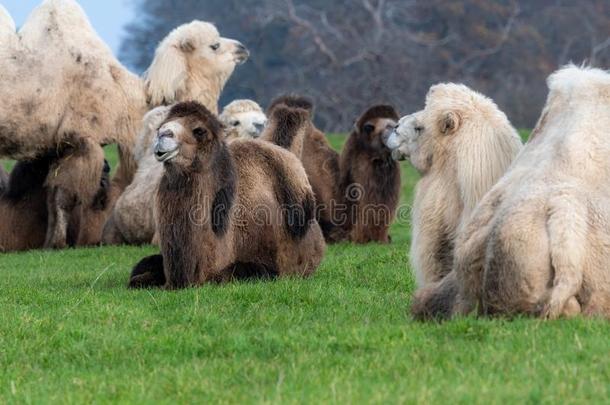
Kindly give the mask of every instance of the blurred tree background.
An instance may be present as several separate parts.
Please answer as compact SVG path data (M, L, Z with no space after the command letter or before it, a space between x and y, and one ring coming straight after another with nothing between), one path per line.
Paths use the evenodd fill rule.
M403 115L423 108L424 97L430 85L443 81L463 82L493 98L517 127L533 127L546 97L545 77L558 67L570 62L610 68L610 0L235 0L140 0L135 2L137 19L128 26L119 57L134 70L143 71L149 65L158 42L172 29L182 23L197 19L214 22L222 35L242 41L252 52L251 61L236 70L223 95L220 105L237 98L252 98L265 106L273 97L286 92L305 94L316 100L316 122L327 131L347 131L361 112L373 102L390 102L397 106Z

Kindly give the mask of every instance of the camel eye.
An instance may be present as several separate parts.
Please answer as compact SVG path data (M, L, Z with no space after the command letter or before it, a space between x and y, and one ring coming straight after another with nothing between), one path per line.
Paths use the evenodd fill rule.
M240 121L234 121L230 124L232 124L232 126L236 127L240 125Z
M220 47L220 43L216 43L210 46L210 47L213 51L217 51Z
M414 129L416 132L421 133L423 131L424 127L420 126L416 126Z
M203 139L206 136L208 131L204 128L198 127L193 130L193 136L199 139Z
M374 132L375 128L375 126L371 124L365 124L363 128L363 132L366 134L370 134Z

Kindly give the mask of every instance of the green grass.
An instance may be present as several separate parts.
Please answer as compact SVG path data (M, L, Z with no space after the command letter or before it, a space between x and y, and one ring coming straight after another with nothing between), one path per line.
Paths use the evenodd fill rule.
M125 287L132 264L156 250L151 247L127 247L5 254L0 257L0 403L131 403L174 402L365 403L604 403L610 396L610 322L578 319L547 322L528 319L507 320L463 319L442 324L412 322L407 312L414 285L407 258L410 233L408 221L400 221L392 227L393 245L354 246L343 244L329 247L323 264L312 278L209 286L177 292L155 291L128 291ZM403 203L410 202L417 174L405 163L403 167ZM338 147L344 138L332 135L332 143Z

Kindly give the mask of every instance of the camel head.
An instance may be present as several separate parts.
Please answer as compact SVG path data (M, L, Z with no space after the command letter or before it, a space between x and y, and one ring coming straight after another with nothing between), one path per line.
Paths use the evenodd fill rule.
M215 26L209 23L199 21L195 21L176 28L162 41L156 51L154 59L146 74L146 85L148 100L150 107L188 100L198 100L214 112L218 111L216 104L221 91L237 65L243 64L249 58L249 52L245 46L236 40L221 37Z
M354 133L358 142L364 150L369 150L389 155L392 151L387 145L388 140L394 129L399 118L398 114L392 106L386 105L377 105L370 108L359 117L354 129Z
M224 107L223 111L219 118L226 129L226 135L227 139L233 139L242 138L246 139L253 138L259 138L267 122L267 118L261 107L256 102L249 100L236 100Z
M492 109L488 101L465 86L451 83L445 83L432 86L427 96L424 110L402 118L389 140L388 145L393 150L392 154L395 159L409 159L410 163L422 174L431 169L433 163L443 165L445 161L454 159L460 144L464 142L475 142L469 134L470 130L464 127L475 121L481 121L480 117L485 115L485 109Z
M424 129L422 120L421 119L421 111L401 118L391 135L389 137L386 144L392 151L392 157L396 160L400 160L411 159L412 155L415 161L419 160L416 157L420 150L419 141Z
M168 165L181 168L185 171L194 168L203 163L212 163L210 157L224 146L222 125L214 115L200 103L191 101L176 104L170 110L167 118L158 130L154 146L154 155L158 161Z

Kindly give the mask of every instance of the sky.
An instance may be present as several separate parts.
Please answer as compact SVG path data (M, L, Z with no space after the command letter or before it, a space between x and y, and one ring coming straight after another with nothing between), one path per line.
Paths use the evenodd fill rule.
M112 49L117 54L119 50L123 32L123 27L130 22L133 16L133 1L125 0L78 0L78 2L83 8L97 32ZM21 26L25 21L30 12L43 0L0 0L0 2L9 12L15 21L17 27Z

